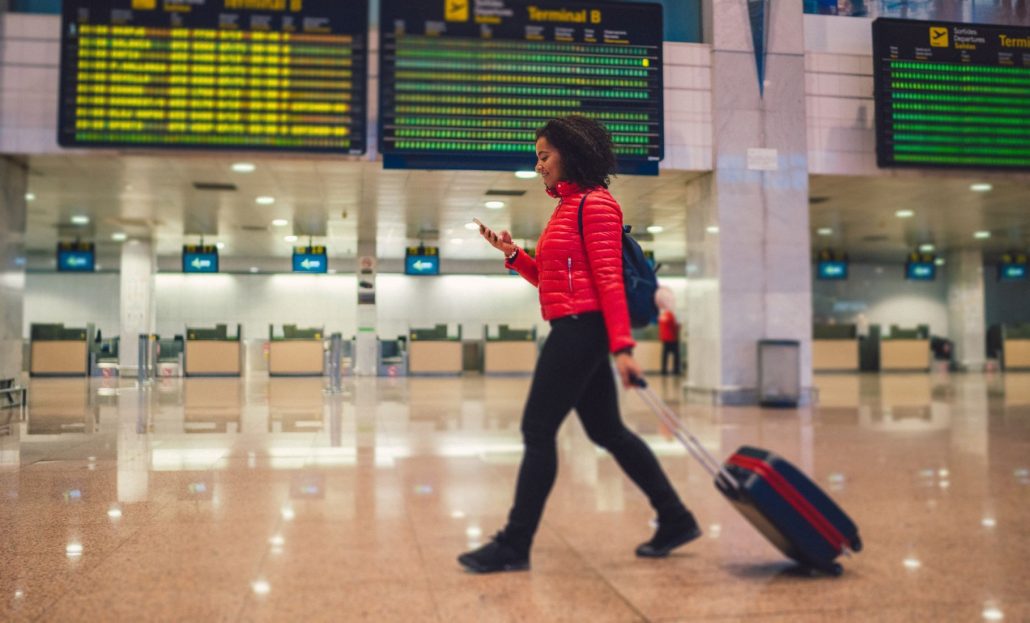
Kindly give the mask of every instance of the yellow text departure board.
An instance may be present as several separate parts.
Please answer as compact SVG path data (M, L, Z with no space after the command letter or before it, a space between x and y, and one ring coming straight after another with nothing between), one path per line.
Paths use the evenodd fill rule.
M533 167L535 131L552 118L578 113L602 121L611 133L621 172L656 174L663 151L662 6L658 4L540 0L380 0L380 85L379 146L386 168L453 168L510 170Z
M59 144L71 147L126 147L364 153L366 146L366 111L368 0L63 0Z

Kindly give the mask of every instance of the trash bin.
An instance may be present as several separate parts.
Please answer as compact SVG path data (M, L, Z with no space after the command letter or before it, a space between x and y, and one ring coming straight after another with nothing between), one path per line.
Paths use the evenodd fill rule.
M770 407L796 407L800 402L801 390L800 342L795 340L760 340L758 344L758 396L760 405Z

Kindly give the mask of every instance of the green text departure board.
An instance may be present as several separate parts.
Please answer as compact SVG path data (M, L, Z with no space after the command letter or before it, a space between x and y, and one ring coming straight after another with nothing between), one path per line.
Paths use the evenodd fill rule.
M366 147L366 111L368 0L64 0L63 15L59 143L65 146L84 147L211 148L363 153Z
M621 172L656 174L663 154L662 9L658 4L559 2L551 0L382 0L380 19L380 147L386 168L453 168L507 170L533 167L535 131L549 119L576 113L599 119L611 130Z
M873 25L878 165L882 167L915 166L1016 169L1030 170L1030 28L1024 27L877 19Z

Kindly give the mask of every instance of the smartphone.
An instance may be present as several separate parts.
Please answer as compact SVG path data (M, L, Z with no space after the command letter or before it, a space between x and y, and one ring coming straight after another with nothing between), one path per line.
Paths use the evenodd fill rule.
M474 217L472 218L473 222L474 222L482 228L486 229L490 229L482 223L478 218Z

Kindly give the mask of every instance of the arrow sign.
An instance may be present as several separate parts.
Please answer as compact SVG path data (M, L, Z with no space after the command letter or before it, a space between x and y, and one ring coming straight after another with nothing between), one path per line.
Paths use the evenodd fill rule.
M302 267L307 270L320 267L322 262L316 260L312 260L305 258L301 263Z
M433 265L431 262L425 262L421 260L417 260L413 264L413 269L420 271L432 269Z
M199 258L195 258L191 263L192 266L197 269L206 268L210 268L212 264L210 260L203 260Z

